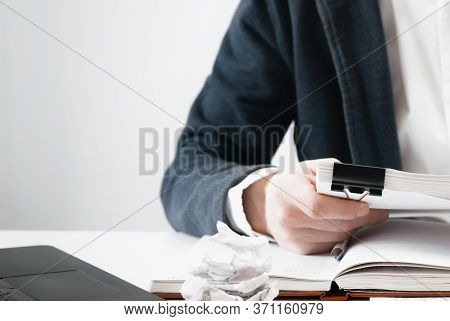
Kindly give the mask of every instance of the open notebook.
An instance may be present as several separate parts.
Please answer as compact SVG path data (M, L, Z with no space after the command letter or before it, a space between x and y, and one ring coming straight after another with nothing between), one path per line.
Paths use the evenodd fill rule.
M391 219L380 225L359 230L342 260L338 262L328 254L318 255L297 255L284 250L271 243L271 253L273 260L270 278L278 281L279 291L329 291L334 280L340 289L359 292L390 291L409 291L429 293L450 291L450 224L409 219ZM161 293L175 293L179 292L189 266L195 266L200 260L205 249L206 236L198 241L182 259L183 264L171 274L153 281L151 291Z
M450 210L450 175L434 175L410 173L391 169L378 168L322 161L317 165L316 184L316 188L319 193L342 198L348 198L365 201L372 208L379 208L397 210ZM347 188L348 194L343 190Z

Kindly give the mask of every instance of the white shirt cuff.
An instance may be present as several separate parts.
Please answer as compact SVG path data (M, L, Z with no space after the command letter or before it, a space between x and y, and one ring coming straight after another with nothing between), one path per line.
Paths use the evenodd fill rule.
M252 184L261 178L266 177L270 175L279 171L279 169L274 167L260 169L254 172L249 175L237 185L231 188L228 192L227 205L227 210L226 208L228 219L234 229L240 230L244 234L248 236L263 236L267 238L271 241L275 241L272 238L264 234L253 231L251 226L248 221L245 214L242 201L243 191Z

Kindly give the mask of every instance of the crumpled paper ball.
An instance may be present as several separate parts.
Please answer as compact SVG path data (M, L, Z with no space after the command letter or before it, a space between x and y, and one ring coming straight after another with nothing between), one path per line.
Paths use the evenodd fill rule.
M195 301L200 300L204 301L215 300L228 301L256 300L272 301L279 293L276 282L269 280L268 272L270 271L271 265L268 240L263 237L251 237L238 235L222 222L217 222L218 233L210 237L202 260L199 265L190 271L190 275L182 286L181 293L185 299Z

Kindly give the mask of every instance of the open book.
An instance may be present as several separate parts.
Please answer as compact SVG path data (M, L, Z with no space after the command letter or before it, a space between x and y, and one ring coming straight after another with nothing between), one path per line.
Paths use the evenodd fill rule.
M407 219L391 219L378 226L364 228L355 233L355 238L341 261L337 261L328 254L318 255L297 255L282 249L275 244L271 244L272 268L269 274L270 278L277 281L280 291L329 291L334 281L342 290L361 292L390 291L435 293L439 296L436 292L450 292L450 224L445 223ZM153 281L151 291L161 293L174 293L179 292L189 266L198 264L206 245L207 236L198 241L188 253L182 258L184 262L176 273Z

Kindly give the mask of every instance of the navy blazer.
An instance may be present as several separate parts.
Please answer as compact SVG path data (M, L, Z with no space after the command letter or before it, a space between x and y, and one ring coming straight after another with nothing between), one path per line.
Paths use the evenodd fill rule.
M161 197L169 221L176 230L199 236L215 233L217 220L230 224L226 211L228 190L250 173L260 168L270 166L270 161L290 123L295 122L295 139L299 160L334 157L344 162L400 169L400 158L388 62L381 19L377 0L246 0L241 2L220 47L212 72L191 109L186 127L179 141L176 158L165 174L161 190Z

